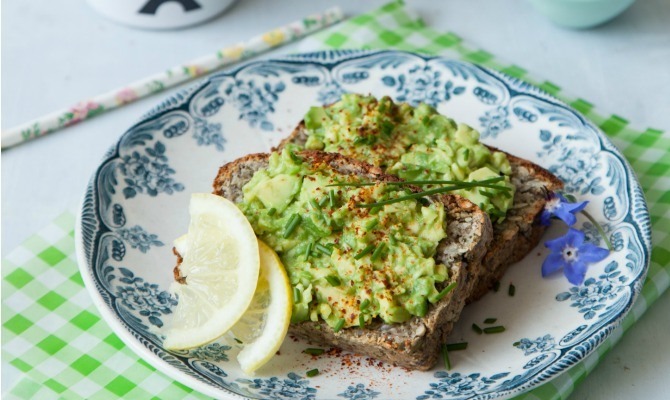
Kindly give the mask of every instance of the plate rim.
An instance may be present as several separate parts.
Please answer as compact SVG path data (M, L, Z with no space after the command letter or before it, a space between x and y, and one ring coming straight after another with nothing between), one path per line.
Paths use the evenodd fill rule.
M488 394L477 395L477 398L495 398L516 393L522 393L546 383L563 374L592 354L612 333L629 313L639 296L649 270L651 250L651 228L648 204L637 175L627 159L602 130L573 107L536 86L497 70L451 57L399 50L321 50L248 61L231 68L212 74L165 98L141 117L116 139L97 165L88 182L76 216L74 240L77 263L87 291L98 311L112 330L134 353L171 378L185 384L202 393L217 398L248 399L243 396L229 390L206 383L177 369L142 345L132 333L130 328L105 302L92 275L93 265L89 265L89 259L84 247L83 217L89 195L100 191L95 185L103 165L117 153L124 138L138 126L162 116L189 103L195 95L217 78L234 75L250 65L277 62L293 62L320 65L338 64L353 58L363 58L380 54L400 54L416 56L424 60L442 59L472 66L502 82L508 89L536 97L553 105L570 111L582 123L595 131L601 146L599 153L607 150L614 154L622 163L626 172L633 178L627 187L638 190L641 196L642 211L638 211L638 218L632 224L641 243L644 268L634 282L627 284L633 289L628 303L614 319L605 323L579 343L596 341L592 346L547 375L540 373L515 388ZM95 244L100 238L98 229L91 241Z

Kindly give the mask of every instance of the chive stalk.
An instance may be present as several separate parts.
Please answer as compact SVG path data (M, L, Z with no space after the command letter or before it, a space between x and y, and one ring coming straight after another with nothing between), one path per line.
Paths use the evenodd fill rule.
M384 250L385 250L386 246L387 245L383 242L379 244L372 254L371 259L371 261L376 261L380 259Z
M298 288L294 287L293 290L293 297L294 303L300 303L302 299L302 296Z
M269 216L273 216L276 212L277 211L276 208L273 207L269 209L267 213Z
M515 287L511 282L508 288L508 294L511 298L512 297L515 295Z
M311 205L314 210L320 210L320 207L317 201L313 198L309 200L309 204Z
M362 312L366 311L370 304L370 300L368 299L364 299L362 303L360 305L359 310Z
M451 366L448 354L448 350L446 345L442 345L444 364L447 371L448 369L448 372L451 368Z
M293 214L289 219L285 227L283 237L287 238L293 233L300 223L302 219L300 215L296 214Z
M452 283L445 287L437 296L435 300L435 302L438 302L439 301L450 292L457 286L457 282L452 282Z
M359 314L359 327L363 328L365 324L364 314L363 316L363 314Z
M326 206L324 205L328 202L329 198L328 196L325 196L320 199L322 200L319 200L318 205L321 207Z
M447 344L446 346L448 351L453 351L464 350L467 348L468 342L459 342L461 343L457 343Z
M314 244L315 243L310 241L307 245L307 247L305 251L305 260L306 260L310 257Z
M357 260L363 257L372 251L375 247L375 245L374 244L370 244L367 246L360 252L353 257Z
M335 194L334 190L330 190L329 193L328 197L329 199L329 204L331 208L334 208L335 206Z
M336 333L340 331L343 327L345 323L345 319L341 318L343 319L338 320L338 321L334 327L333 329Z
M325 278L331 286L339 286L341 285L341 281L337 276L331 275L329 275L325 277Z
M306 376L309 377L313 377L319 374L319 370L315 368L315 369L310 370L306 372Z
M473 331L474 331L478 334L482 334L483 332L483 331L477 324L473 323L472 326Z
M504 326L497 326L493 327L488 327L483 329L483 333L487 334L491 334L500 333L504 332L505 330Z
M485 324L492 324L496 322L497 320L497 318L486 318L484 321Z
M315 249L320 252L324 254L329 256L332 254L333 248L326 246L323 245L319 243L318 242L315 246Z

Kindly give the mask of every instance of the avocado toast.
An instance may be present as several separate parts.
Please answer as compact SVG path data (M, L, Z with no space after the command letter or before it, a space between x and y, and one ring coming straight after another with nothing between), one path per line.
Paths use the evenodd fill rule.
M249 155L221 167L213 185L213 192L235 202L247 216L258 236L277 251L286 267L294 292L294 316L288 333L322 345L332 346L366 355L411 369L427 370L433 366L473 287L475 273L481 269L481 262L492 236L490 220L476 205L458 195L440 195L373 208L357 207L362 204L418 191L415 187L400 187L388 184L400 179L382 173L380 169L337 154L309 151L296 153L286 150L281 153ZM373 186L360 187L330 186L341 183L376 182ZM176 267L175 278L182 279Z
M538 165L480 143L478 131L440 115L434 108L424 104L414 107L404 103L397 104L387 97L378 100L370 96L347 94L338 102L326 107L312 107L290 136L283 140L277 148L304 148L335 152L367 162L380 168L385 172L407 180L444 180L469 181L497 176L505 177L504 183L513 191L512 197L493 190L470 189L454 192L471 200L488 214L493 224L493 239L483 260L481 270L473 274L478 281L466 302L472 302L482 297L499 280L510 265L522 259L537 244L545 229L537 220L546 202L546 192L559 190L563 185L560 180Z

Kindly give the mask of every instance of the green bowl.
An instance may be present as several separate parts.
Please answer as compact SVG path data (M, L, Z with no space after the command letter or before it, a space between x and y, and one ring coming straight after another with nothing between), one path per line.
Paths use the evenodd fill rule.
M627 9L636 0L530 0L531 4L542 14L548 17L551 21L560 26L571 28L588 28L596 26L608 21L615 17Z

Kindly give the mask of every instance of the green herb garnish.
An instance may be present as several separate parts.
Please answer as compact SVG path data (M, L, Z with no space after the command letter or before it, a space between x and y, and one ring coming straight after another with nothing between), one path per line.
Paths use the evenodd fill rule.
M362 303L360 305L359 309L362 313L363 312L368 308L370 304L370 300L368 299L364 299Z
M333 248L331 247L325 246L321 244L317 243L315 246L315 249L320 252L324 254L329 256L332 254Z
M305 353L314 356L318 356L324 354L325 350L324 349L316 348L308 348L302 351Z
M316 210L320 210L320 207L318 202L314 199L310 199L309 202L309 203L315 211Z
M499 281L495 281L493 285L493 290L494 292L498 292L498 291L500 287L500 283Z
M505 330L504 326L497 326L493 327L488 327L483 329L483 333L487 334L491 334L500 333L504 332Z
M363 328L365 324L364 314L363 316L363 314L359 314L359 327Z
M386 247L386 244L383 242L379 244L372 254L371 259L371 261L375 261L379 260L382 256L382 254Z
M443 345L442 348L444 363L446 370L450 370L451 368L451 366L448 354L448 349L446 345Z
M360 252L353 257L357 260L363 257L372 251L375 247L375 245L374 244L370 244L367 246Z
M319 206L322 207L328 202L329 198L328 196L325 196L321 198L321 199L318 203Z
M275 214L277 210L273 207L268 210L267 215L272 216Z
M467 348L468 342L461 342L459 343L447 344L446 347L448 351L453 351L464 350Z
M457 282L453 282L447 286L436 296L435 301L436 302L438 302L440 300L457 286Z
M328 196L329 200L329 204L331 208L334 208L335 206L335 194L334 190L330 190Z
M302 296L298 288L294 286L293 291L293 297L294 303L300 303L302 298Z
M314 244L315 243L310 241L307 245L307 247L305 251L305 260L306 260L310 257Z
M240 344L244 344L243 343L240 339L236 338L234 338L235 341Z
M333 275L329 275L325 277L325 278L331 286L340 286L341 284L341 280L337 277Z
M496 322L497 320L497 318L488 318L484 320L484 323L487 324L492 324Z
M319 374L319 370L317 369L314 369L307 371L306 374L307 377L313 377Z
M508 290L508 295L512 297L515 295L515 287L514 285L510 283Z
M472 326L473 331L474 331L478 334L482 334L483 331L482 330L477 324L473 323Z
M345 319L341 318L343 319L338 320L338 321L334 327L333 329L336 333L340 331L343 327L345 323Z
M285 227L283 237L287 238L293 233L300 223L302 219L300 215L296 214L293 214L289 219Z

